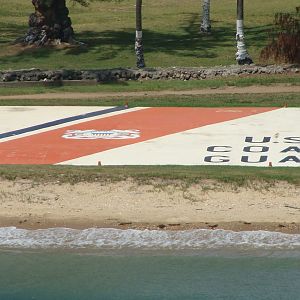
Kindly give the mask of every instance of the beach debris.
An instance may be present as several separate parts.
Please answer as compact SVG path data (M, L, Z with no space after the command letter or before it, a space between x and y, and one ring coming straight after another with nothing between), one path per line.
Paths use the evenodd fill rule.
M300 210L300 207L291 206L286 204L285 203L284 207L293 209Z
M23 219L25 220L21 220L20 219L19 224L26 223L27 221L27 219Z
M166 228L166 225L162 224L160 224L157 226L159 229L163 229Z
M121 226L130 225L133 223L131 222L122 222L118 224Z
M211 229L214 229L218 227L218 224L214 224L213 225L209 225L207 226Z

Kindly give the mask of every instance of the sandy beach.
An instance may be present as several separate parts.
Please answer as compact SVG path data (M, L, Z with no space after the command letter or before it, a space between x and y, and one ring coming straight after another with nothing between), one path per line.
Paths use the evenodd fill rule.
M141 183L129 179L124 181L112 182L99 182L70 184L57 182L39 183L28 180L2 180L0 184L0 227L13 226L31 229L57 227L82 228L100 227L127 228L143 228L168 230L176 230L202 228L240 230L267 230L296 233L300 233L300 187L282 182L278 182L274 184L254 182L242 187L213 181L203 181L188 185L181 181L161 181L157 180Z

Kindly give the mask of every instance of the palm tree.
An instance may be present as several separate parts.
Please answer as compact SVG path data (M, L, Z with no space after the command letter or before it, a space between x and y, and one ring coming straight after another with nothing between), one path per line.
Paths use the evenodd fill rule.
M253 62L250 56L247 51L246 46L244 39L244 0L237 0L237 32L236 36L237 46L236 61L237 59L238 64L242 65L247 64L252 64Z
M73 43L74 39L74 33L71 20L68 15L69 15L69 11L66 5L66 0L32 0L33 6L34 4L35 12L30 15L29 20L29 29L27 33L20 41L25 44L41 46L53 43L54 41L61 42ZM82 4L86 3L80 0L78 1Z
M210 0L203 0L202 5L202 20L200 26L200 32L203 33L210 33L211 31L210 13Z
M144 55L143 51L142 34L142 0L136 0L136 31L135 46L135 50L137 59L137 63L136 64L138 68L144 68L145 66Z
M74 33L71 20L69 17L69 11L66 4L66 0L32 0L32 3L36 11L29 16L29 30L25 36L16 41L24 44L31 45L41 46L50 44L63 42L70 43L74 43ZM76 2L84 6L87 6L91 0L68 0L75 3ZM114 1L112 0L98 0L101 1Z

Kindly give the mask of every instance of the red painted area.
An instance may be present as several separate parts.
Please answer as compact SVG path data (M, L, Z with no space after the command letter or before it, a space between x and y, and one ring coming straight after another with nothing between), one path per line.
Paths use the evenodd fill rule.
M17 139L0 143L0 164L53 164L77 158L115 148L120 147L179 132L208 125L240 118L256 114L270 111L277 108L149 108L123 114L80 123L62 128ZM141 131L141 137L136 139L118 140L73 140L61 138L67 130L90 130L88 129L102 130L121 129L119 130L137 129Z

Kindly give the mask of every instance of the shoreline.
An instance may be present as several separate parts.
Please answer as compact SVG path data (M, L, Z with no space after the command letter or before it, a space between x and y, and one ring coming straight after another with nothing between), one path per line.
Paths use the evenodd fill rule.
M269 183L259 182L254 182L241 186L210 180L201 180L195 183L188 184L183 180L168 180L162 181L157 179L146 182L130 179L114 182L80 182L75 184L52 182L38 182L31 180L17 179L13 181L1 179L0 184L0 227L13 227L29 229L37 229L59 227L64 227L78 229L85 229L94 227L128 229L173 230L212 229L220 229L236 231L245 231L262 230L289 233L300 233L300 207L299 202L300 186L282 182Z
M93 228L104 228L128 230L130 229L137 230L177 231L182 231L202 229L213 230L222 230L238 232L245 231L262 231L277 232L289 234L300 234L300 223L270 222L247 222L243 221L227 222L212 222L184 223L181 224L177 223L146 223L124 222L97 222L97 220L76 220L72 219L66 220L43 220L40 218L21 219L16 217L4 217L0 216L0 228L7 227L15 227L18 229L34 230L54 228L65 228L83 230Z

